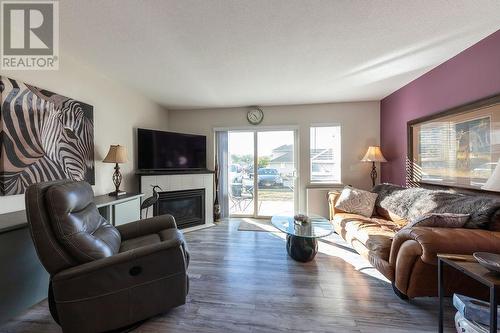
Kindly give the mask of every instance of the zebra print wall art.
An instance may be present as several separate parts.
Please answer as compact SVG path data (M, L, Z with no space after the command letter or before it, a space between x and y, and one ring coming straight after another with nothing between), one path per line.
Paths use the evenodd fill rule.
M30 184L39 182L60 179L85 180L91 184L95 183L94 149L93 134L93 106L5 77L0 78L0 195L9 195L22 194Z

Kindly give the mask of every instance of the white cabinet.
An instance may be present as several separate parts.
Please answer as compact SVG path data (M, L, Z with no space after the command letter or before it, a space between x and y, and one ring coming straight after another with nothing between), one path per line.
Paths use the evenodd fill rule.
M124 202L113 205L114 225L120 225L139 220L140 218L140 201L139 196L138 198Z
M135 193L129 193L117 197L107 195L97 196L93 199L101 215L114 225L120 225L135 221L140 220L140 210L141 198L145 194Z

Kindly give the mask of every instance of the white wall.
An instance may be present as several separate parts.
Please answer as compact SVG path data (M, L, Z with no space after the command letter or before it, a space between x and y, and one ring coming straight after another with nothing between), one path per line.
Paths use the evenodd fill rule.
M306 189L309 184L309 128L311 124L328 123L339 123L342 127L342 183L368 189L372 186L369 174L371 166L367 163L360 162L368 146L378 144L380 136L379 111L380 111L379 102L354 102L352 103L318 104L310 105L283 106L263 107L265 116L262 124L258 126L280 126L287 125L299 127L299 209L304 211ZM214 167L214 134L213 129L219 127L236 127L249 126L246 117L247 108L226 108L224 109L185 110L169 110L169 129L173 131L207 135L208 154L209 158L208 165L210 169Z
M134 174L136 159L135 154L136 150L135 129L139 127L166 130L168 126L168 111L147 99L135 91L108 79L95 70L79 63L69 56L62 54L61 58L60 69L56 71L0 71L0 75L5 76L31 84L84 102L94 106L94 131L95 151L96 183L94 190L96 194L104 194L113 190L114 186L111 179L114 165L101 162L108 150L110 144L118 144L126 146L128 152L129 162L120 166L124 178L121 188L128 191L136 191L138 187L138 182ZM0 197L0 213L24 209L24 195Z

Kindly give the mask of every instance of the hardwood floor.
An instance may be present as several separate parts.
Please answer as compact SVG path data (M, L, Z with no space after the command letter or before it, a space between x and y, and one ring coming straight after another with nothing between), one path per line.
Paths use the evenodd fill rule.
M231 219L211 228L185 234L191 253L190 273L191 287L187 304L148 321L135 331L144 333L159 332L201 332L205 333L236 332L402 332L437 332L437 299L426 298L409 301L401 301L393 292L388 282L335 235L320 242L320 251L314 261L305 264L296 262L286 255L284 234L271 232L237 231L239 220ZM42 302L0 328L1 333L35 332L39 333L60 332L60 328L52 321L46 302ZM446 315L446 332L453 332L453 312L448 300Z

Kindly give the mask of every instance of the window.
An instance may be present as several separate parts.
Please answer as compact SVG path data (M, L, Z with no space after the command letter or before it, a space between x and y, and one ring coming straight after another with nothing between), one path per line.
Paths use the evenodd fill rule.
M341 183L341 129L339 125L335 125L333 126L316 126L310 128L310 175L311 183Z

